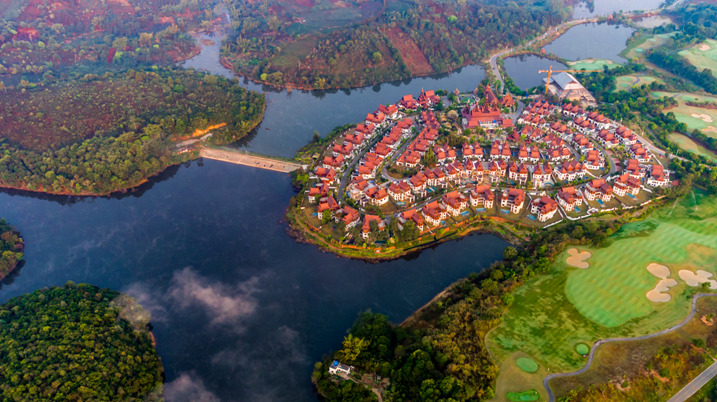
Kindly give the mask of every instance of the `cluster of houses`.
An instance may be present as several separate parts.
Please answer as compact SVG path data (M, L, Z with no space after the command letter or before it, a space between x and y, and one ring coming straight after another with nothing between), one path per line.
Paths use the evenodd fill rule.
M597 112L589 112L570 104L560 106L541 101L534 101L527 107L517 122L525 127L508 135L506 141L494 140L489 149L477 144L465 143L456 149L446 144L437 144L440 125L431 107L441 102L434 92L421 90L418 100L407 94L395 105L380 106L350 133L337 140L317 168L315 185L307 191L309 201L318 205L318 214L344 224L347 230L360 225L362 237L368 238L372 230L386 231L386 221L375 215L364 214L349 206L340 206L331 194L348 167L355 162L345 193L363 208L372 205L380 207L393 199L402 211L396 216L400 230L410 220L422 232L429 226L440 226L450 217L458 217L471 207L476 210L489 210L495 208L497 196L499 208L503 214L519 214L527 208L535 220L549 222L561 208L566 212L578 211L587 200L605 204L611 201L613 196L637 196L645 184L652 187L670 186L669 172L660 165L650 165L651 155L628 128L615 124ZM502 117L499 109L515 105L510 94L499 100L487 86L484 102L467 106L461 111L465 127L512 127L512 120ZM605 155L594 143L608 149L622 144L629 149L622 174L606 179L596 177L592 172L602 171L606 165ZM389 179L389 183L379 185L375 180L384 161L400 150L401 154L393 159L397 166L421 169L413 176L401 180ZM553 198L543 193L529 197L522 188L495 189L499 183L512 186L543 188L549 185L559 189ZM429 151L436 155L436 167L424 168L421 161ZM410 207L431 193L438 194L441 189L446 192L419 207ZM549 118L556 113L572 119L566 123ZM405 117L406 110L423 110L412 119ZM595 178L578 187L572 183Z

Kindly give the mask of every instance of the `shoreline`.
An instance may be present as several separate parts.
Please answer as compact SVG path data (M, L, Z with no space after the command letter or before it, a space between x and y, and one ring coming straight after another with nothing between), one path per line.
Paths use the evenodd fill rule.
M456 241L475 234L487 234L495 236L507 242L513 246L519 248L525 245L527 241L501 225L501 221L492 217L475 221L456 231L446 230L443 237L437 238L434 234L434 240L418 244L409 248L397 249L393 246L382 248L363 248L355 247L346 248L342 245L334 242L327 241L323 239L319 240L319 236L307 236L307 231L299 221L297 228L296 217L288 207L284 218L288 226L287 233L300 243L306 243L317 247L323 252L332 253L338 257L359 260L371 263L377 263L395 260L414 253L419 253L429 248L451 241ZM495 228L504 228L503 233ZM374 255L360 255L370 253ZM451 229L456 226L444 228ZM355 254L350 252L355 250Z

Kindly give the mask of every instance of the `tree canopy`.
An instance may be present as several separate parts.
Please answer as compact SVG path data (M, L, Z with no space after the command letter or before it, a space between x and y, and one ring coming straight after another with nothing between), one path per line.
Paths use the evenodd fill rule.
M122 308L113 302L121 296L119 292L84 284L75 285L69 281L64 287L47 288L11 299L0 307L0 396L2 401L156 401L162 401L163 368L154 348L152 339L147 329L147 322L132 324L124 318L123 308L130 308L124 303Z
M15 230L7 223L5 219L0 219L0 279L4 278L9 273L16 267L17 263L23 259L23 255L24 245L23 240L19 232Z

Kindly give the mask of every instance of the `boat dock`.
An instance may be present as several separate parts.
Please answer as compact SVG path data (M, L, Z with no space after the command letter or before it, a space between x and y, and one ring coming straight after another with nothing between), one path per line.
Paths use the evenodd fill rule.
M214 149L215 148L201 148L200 152L200 156L205 158L258 168L288 173L304 167L304 165L272 159L244 153L239 150L235 151Z

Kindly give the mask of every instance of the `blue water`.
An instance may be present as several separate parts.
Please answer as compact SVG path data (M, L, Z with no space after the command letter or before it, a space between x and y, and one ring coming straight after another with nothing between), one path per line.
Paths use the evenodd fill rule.
M631 36L635 29L626 26L612 25L606 23L596 24L582 24L569 29L565 34L544 47L548 54L553 53L560 57L573 61L581 60L590 58L611 60L618 63L625 63L627 60L618 55L626 46L627 39Z
M629 193L626 194L631 198L636 199L636 198L633 194Z
M500 212L504 214L510 214L510 210L505 210L501 209Z
M604 203L601 199L597 199L597 201L600 205L604 205Z
M533 215L527 215L527 218L533 221L537 220L535 219L537 218Z
M464 216L470 215L470 212L469 211L465 211L460 214Z
M26 245L24 266L3 282L0 301L50 285L61 285L70 280L90 283L130 293L151 312L158 352L164 365L168 390L186 393L186 397L167 401L239 401L316 402L310 381L313 363L337 348L359 312L369 309L388 315L393 322L400 322L448 285L474 271L479 271L501 257L507 243L491 235L475 235L389 263L371 264L327 254L312 245L299 243L287 234L283 217L290 197L294 195L288 175L209 160L171 169L136 192L117 198L78 199L0 191L0 212L22 232Z
M479 213L481 212L485 212L486 211L485 208L479 208L474 210Z
M574 211L577 212L581 212L581 209L577 207L574 207Z

